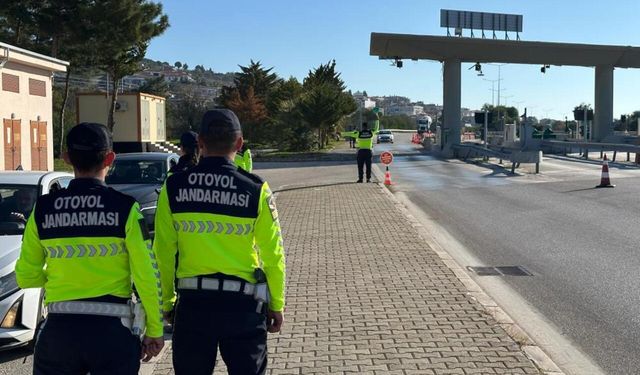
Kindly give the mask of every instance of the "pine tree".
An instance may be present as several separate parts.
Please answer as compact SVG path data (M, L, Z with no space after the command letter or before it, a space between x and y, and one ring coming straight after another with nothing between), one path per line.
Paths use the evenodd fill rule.
M108 74L112 84L111 103L108 115L107 127L112 131L115 124L114 116L120 80L125 76L134 73L139 70L139 64L144 57L149 43L151 39L163 33L169 26L168 17L162 13L162 5L145 0L102 0L94 2L94 6L89 9L89 15L85 18L93 21L91 36L95 38L94 43L96 47L92 49L97 66L104 70Z

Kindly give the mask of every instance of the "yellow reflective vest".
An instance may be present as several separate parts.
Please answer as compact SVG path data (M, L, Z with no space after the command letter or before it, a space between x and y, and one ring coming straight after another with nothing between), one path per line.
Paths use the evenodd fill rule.
M275 201L267 183L256 176L238 168L229 159L222 157L208 157L201 160L198 165L185 172L170 176L161 190L156 212L154 249L158 257L162 278L162 289L164 310L169 311L173 308L175 278L185 278L220 273L241 278L255 284L254 270L260 266L265 272L271 295L269 307L272 311L282 311L285 303L285 253ZM178 256L178 265L176 270L176 252Z
M243 148L242 150L236 152L236 156L235 157L234 162L237 167L241 168L247 172L252 173L252 157L250 149L246 148L247 149Z
M373 138L378 134L379 130L379 120L375 120L375 125L373 130L369 129L366 129L358 131L342 132L340 136L347 137L351 137L356 139L356 147L359 149L364 149L373 150Z
M68 188L40 197L26 226L20 255L16 265L16 279L21 288L45 288L45 303L78 300L106 296L128 298L132 297L132 280L140 297L147 316L146 336L161 337L163 333L160 274L144 217L140 212L138 203L131 197L120 193L106 186L102 180L79 178L71 181Z

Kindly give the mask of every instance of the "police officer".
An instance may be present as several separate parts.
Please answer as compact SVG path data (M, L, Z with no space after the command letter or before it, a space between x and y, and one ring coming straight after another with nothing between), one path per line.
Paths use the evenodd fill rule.
M235 165L240 168L241 168L247 172L252 173L252 159L251 150L247 147L246 143L243 143L242 147L237 151L234 160Z
M34 358L34 374L138 374L141 356L146 361L159 353L164 344L163 339L159 273L145 221L135 200L106 186L104 180L108 169L114 160L111 137L105 126L99 124L81 123L71 129L67 137L67 150L64 154L64 160L73 165L75 176L67 188L40 197L26 225L21 252L15 271L18 284L21 288L44 288L48 314L37 335ZM146 312L146 335L141 343L139 334L145 327L140 326L140 306L132 303L132 280Z
M348 136L356 138L357 146L358 149L357 154L358 178L357 183L363 183L363 168L366 164L366 181L371 183L371 168L372 160L373 138L378 132L379 121L377 119L375 122L376 125L374 130L370 130L368 127L368 123L364 122L360 131L343 132L341 136Z
M169 174L171 174L179 172L184 171L196 165L198 161L199 157L198 147L197 142L197 132L189 131L182 134L180 140L180 145L182 153L177 164L170 169Z
M230 375L266 374L266 346L267 332L279 332L283 322L285 278L285 256L277 210L269 185L259 177L234 166L234 155L243 143L241 127L236 115L227 108L207 111L203 118L198 140L204 156L197 166L185 172L170 176L161 190L156 213L156 237L154 245L162 275L164 310L167 314L174 309L174 282L177 275L177 302L175 306L173 344L173 364L176 375L211 374L214 369L218 347ZM176 251L179 259L176 272L175 265Z

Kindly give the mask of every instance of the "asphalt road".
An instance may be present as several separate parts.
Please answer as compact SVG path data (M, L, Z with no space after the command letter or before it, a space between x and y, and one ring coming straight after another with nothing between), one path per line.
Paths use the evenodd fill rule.
M599 183L601 167L599 161L586 162L562 158L545 158L539 176L520 169L518 176L511 176L496 165L464 163L456 160L446 161L416 152L416 156L403 156L396 158L391 168L394 185L391 190L407 198L456 238L480 264L466 264L462 266L482 266L521 265L533 273L534 277L504 277L505 281L531 306L538 310L556 329L609 374L636 374L640 372L640 281L637 275L640 264L638 245L640 241L640 169L627 164L612 165L610 171L612 182L618 186L614 189L593 189ZM378 147L378 151L384 149L406 151L409 135L396 135L396 144Z
M33 359L32 352L25 348L20 348L18 349L8 350L0 352L0 375L28 375L32 374Z

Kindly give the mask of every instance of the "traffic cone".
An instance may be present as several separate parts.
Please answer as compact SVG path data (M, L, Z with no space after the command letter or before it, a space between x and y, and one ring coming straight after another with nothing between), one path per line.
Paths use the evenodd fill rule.
M605 153L603 161L601 177L601 181L600 185L596 186L596 188L614 188L615 186L610 183L608 162L606 154Z
M385 176L384 185L388 185L386 186L392 185L391 177L390 172L388 167L386 167Z

